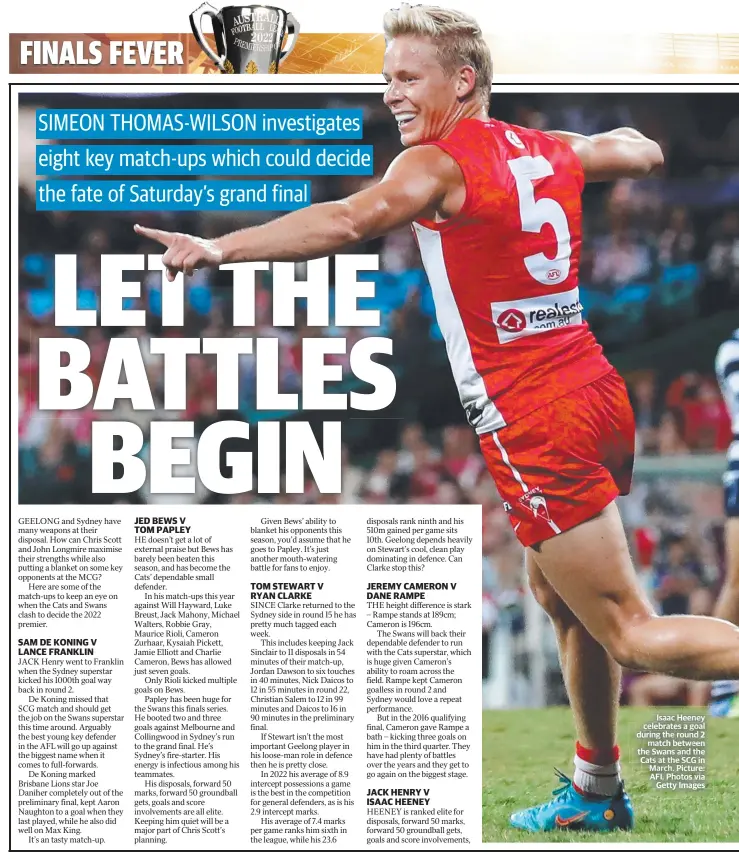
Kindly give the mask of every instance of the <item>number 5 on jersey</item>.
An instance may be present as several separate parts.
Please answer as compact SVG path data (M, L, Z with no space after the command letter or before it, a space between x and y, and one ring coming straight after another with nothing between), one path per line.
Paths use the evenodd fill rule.
M523 156L507 161L508 165L513 175L517 188L522 227L523 231L539 234L547 222L552 226L557 242L557 251L554 259L549 259L543 252L524 257L524 263L531 277L541 284L551 285L563 282L569 276L571 249L570 232L565 212L558 202L550 198L535 199L533 181L539 179L554 175L552 164L543 156Z

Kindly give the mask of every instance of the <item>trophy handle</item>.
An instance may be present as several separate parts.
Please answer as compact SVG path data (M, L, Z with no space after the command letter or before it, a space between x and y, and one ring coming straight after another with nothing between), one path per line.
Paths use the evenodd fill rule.
M292 14L293 13L288 13L286 19L286 27L289 39L288 45L280 54L280 62L286 58L292 51L296 44L300 30L300 26L298 22Z
M189 18L192 31L200 47L222 72L224 71L224 62L226 58L226 48L223 36L223 26L217 10L207 2L203 2L199 7L190 14ZM218 50L222 52L222 56L217 55L210 47L202 31L202 20L205 15L209 16L212 21L214 34Z

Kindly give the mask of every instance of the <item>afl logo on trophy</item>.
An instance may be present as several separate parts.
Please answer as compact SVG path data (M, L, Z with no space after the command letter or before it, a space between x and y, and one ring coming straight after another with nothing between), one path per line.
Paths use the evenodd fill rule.
M280 62L286 58L295 46L299 33L299 24L292 14L276 7L256 5L246 6L226 6L219 11L205 1L189 17L193 33L201 48L223 73L234 74L273 74L278 72ZM217 52L213 51L202 31L203 16L211 17ZM283 43L287 37L287 44L283 50Z

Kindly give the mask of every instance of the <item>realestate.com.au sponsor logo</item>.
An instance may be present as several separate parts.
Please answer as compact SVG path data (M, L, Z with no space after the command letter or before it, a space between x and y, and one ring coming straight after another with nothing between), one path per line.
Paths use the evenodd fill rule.
M579 299L578 287L565 292L508 302L492 303L493 322L497 329L500 343L505 343L523 337L558 328L582 323L582 315L583 307Z

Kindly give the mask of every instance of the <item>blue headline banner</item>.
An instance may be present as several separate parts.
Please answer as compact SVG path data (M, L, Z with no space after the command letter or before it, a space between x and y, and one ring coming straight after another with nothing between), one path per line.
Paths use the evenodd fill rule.
M36 172L37 176L158 175L208 174L219 175L373 175L373 147L365 145L307 145L243 146L226 144L211 146L149 144L129 145L38 144L36 148Z
M85 140L146 139L326 139L361 139L363 130L362 109L319 109L311 110L289 109L234 110L214 109L118 109L79 110L73 109L36 109L36 139L81 139Z
M39 180L36 184L36 210L57 211L242 211L248 210L287 211L298 209L310 204L311 190L309 181L176 181L170 180L140 181L82 180Z

